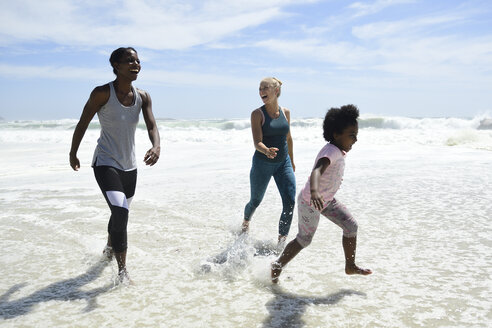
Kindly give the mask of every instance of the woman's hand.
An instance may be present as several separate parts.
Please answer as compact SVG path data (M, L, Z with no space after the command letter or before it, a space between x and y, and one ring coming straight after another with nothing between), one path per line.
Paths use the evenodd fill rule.
M152 166L158 161L160 154L160 137L159 132L155 118L152 111L152 101L150 95L146 91L142 90L138 90L143 102L142 105L142 111L146 125L148 133L149 138L153 146L152 148L148 150L144 157L144 161L146 165Z
M70 154L69 157L70 166L71 166L73 170L78 171L79 167L80 169L80 164L79 160L76 155Z
M158 161L160 154L160 147L154 147L150 149L149 149L145 155L144 157L144 161L146 165L148 165L152 166Z
M275 147L270 147L269 149L268 147L264 154L270 159L274 159L277 155L277 151L279 151L279 149Z
M106 104L109 99L110 93L110 89L108 84L94 88L86 104L85 105L79 121L76 126L73 134L71 148L69 153L70 159L69 157L70 166L76 171L80 168L80 164L79 160L76 155L81 142L84 135L91 121L95 115L104 104Z

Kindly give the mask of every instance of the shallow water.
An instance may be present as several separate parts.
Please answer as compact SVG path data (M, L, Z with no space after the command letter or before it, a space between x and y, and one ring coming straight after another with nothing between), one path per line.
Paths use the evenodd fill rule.
M492 320L491 283L492 266L491 247L492 151L488 150L490 132L452 126L444 130L363 128L359 133L359 141L348 155L344 182L337 196L359 221L357 263L373 270L374 274L367 277L345 275L340 229L327 220L322 221L312 244L304 250L283 270L278 287L269 283L269 263L276 257L269 252L274 248L281 202L273 181L253 219L249 237L237 237L244 206L249 196L249 171L253 149L249 127L236 122L219 128L190 123L186 126L160 122L163 147L160 163L151 168L140 165L136 196L132 204L129 225L128 269L135 285L115 285L116 263L101 260L109 211L93 177L90 162L98 131L88 130L79 153L83 168L74 173L67 163L72 130L55 125L43 129L21 128L0 131L1 166L0 181L0 247L0 323L2 327L394 327L487 327ZM297 186L299 192L305 183L317 152L323 144L319 121L293 125ZM137 131L137 158L142 158L149 145L145 130ZM297 233L297 217L295 213L289 240ZM449 143L450 137L461 141L455 147Z

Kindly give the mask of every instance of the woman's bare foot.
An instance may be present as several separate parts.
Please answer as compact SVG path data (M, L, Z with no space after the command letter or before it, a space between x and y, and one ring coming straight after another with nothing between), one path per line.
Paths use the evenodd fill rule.
M248 233L249 231L249 221L244 220L242 224L241 231L241 233Z
M134 285L134 282L131 280L127 270L126 271L126 267L119 271L118 276L119 283L123 284Z
M345 270L346 274L349 275L359 274L360 275L368 275L372 274L372 271L370 269L366 269L358 267L358 266L354 264L352 265L346 265Z
M108 245L107 244L103 250L103 256L109 261L111 261L113 257L113 250L111 246Z
M278 242L275 250L274 253L278 255L279 254L283 251L286 245L286 240L287 236L285 236L279 235L278 240Z
M279 275L280 275L282 271L282 267L280 263L276 262L272 262L271 265L271 279L272 283L276 284L278 283Z

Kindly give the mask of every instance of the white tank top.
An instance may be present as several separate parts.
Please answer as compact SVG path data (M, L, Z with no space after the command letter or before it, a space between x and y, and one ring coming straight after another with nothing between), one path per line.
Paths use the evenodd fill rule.
M118 99L112 82L109 83L110 91L110 96L107 102L97 113L101 128L100 138L98 139L92 162L92 166L111 166L121 170L128 171L136 169L137 165L135 155L135 133L142 105L142 100L136 89L132 86L134 97L133 104L127 107L121 104Z

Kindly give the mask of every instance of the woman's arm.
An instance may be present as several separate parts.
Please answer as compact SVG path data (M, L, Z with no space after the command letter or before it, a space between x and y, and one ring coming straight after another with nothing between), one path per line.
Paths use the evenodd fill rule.
M279 149L275 147L268 147L262 142L263 138L262 129L262 113L258 110L254 110L251 115L251 126L253 138L255 149L264 154L271 159L275 158Z
M146 165L152 166L158 161L160 154L160 136L158 128L153 114L151 97L147 92L142 90L138 90L141 96L142 100L142 110L148 133L149 138L152 144L152 148L147 151L144 157L144 161Z
M326 168L330 165L330 161L327 157L323 157L319 159L310 176L310 183L311 203L317 210L321 211L324 206L324 201L322 196L319 192L319 182L321 175L325 172Z
M284 108L284 112L288 122L289 126L289 131L286 137L288 148L289 158L290 156L292 166L294 171L295 171L294 157L293 154L293 140L291 135L290 122L290 110L289 110L286 108Z
M103 86L97 87L92 91L88 100L85 105L82 113L78 123L75 129L73 134L71 147L69 155L70 166L76 171L80 168L80 162L77 156L77 152L81 142L89 124L99 109L105 104L106 104L109 98L109 88L108 84Z

